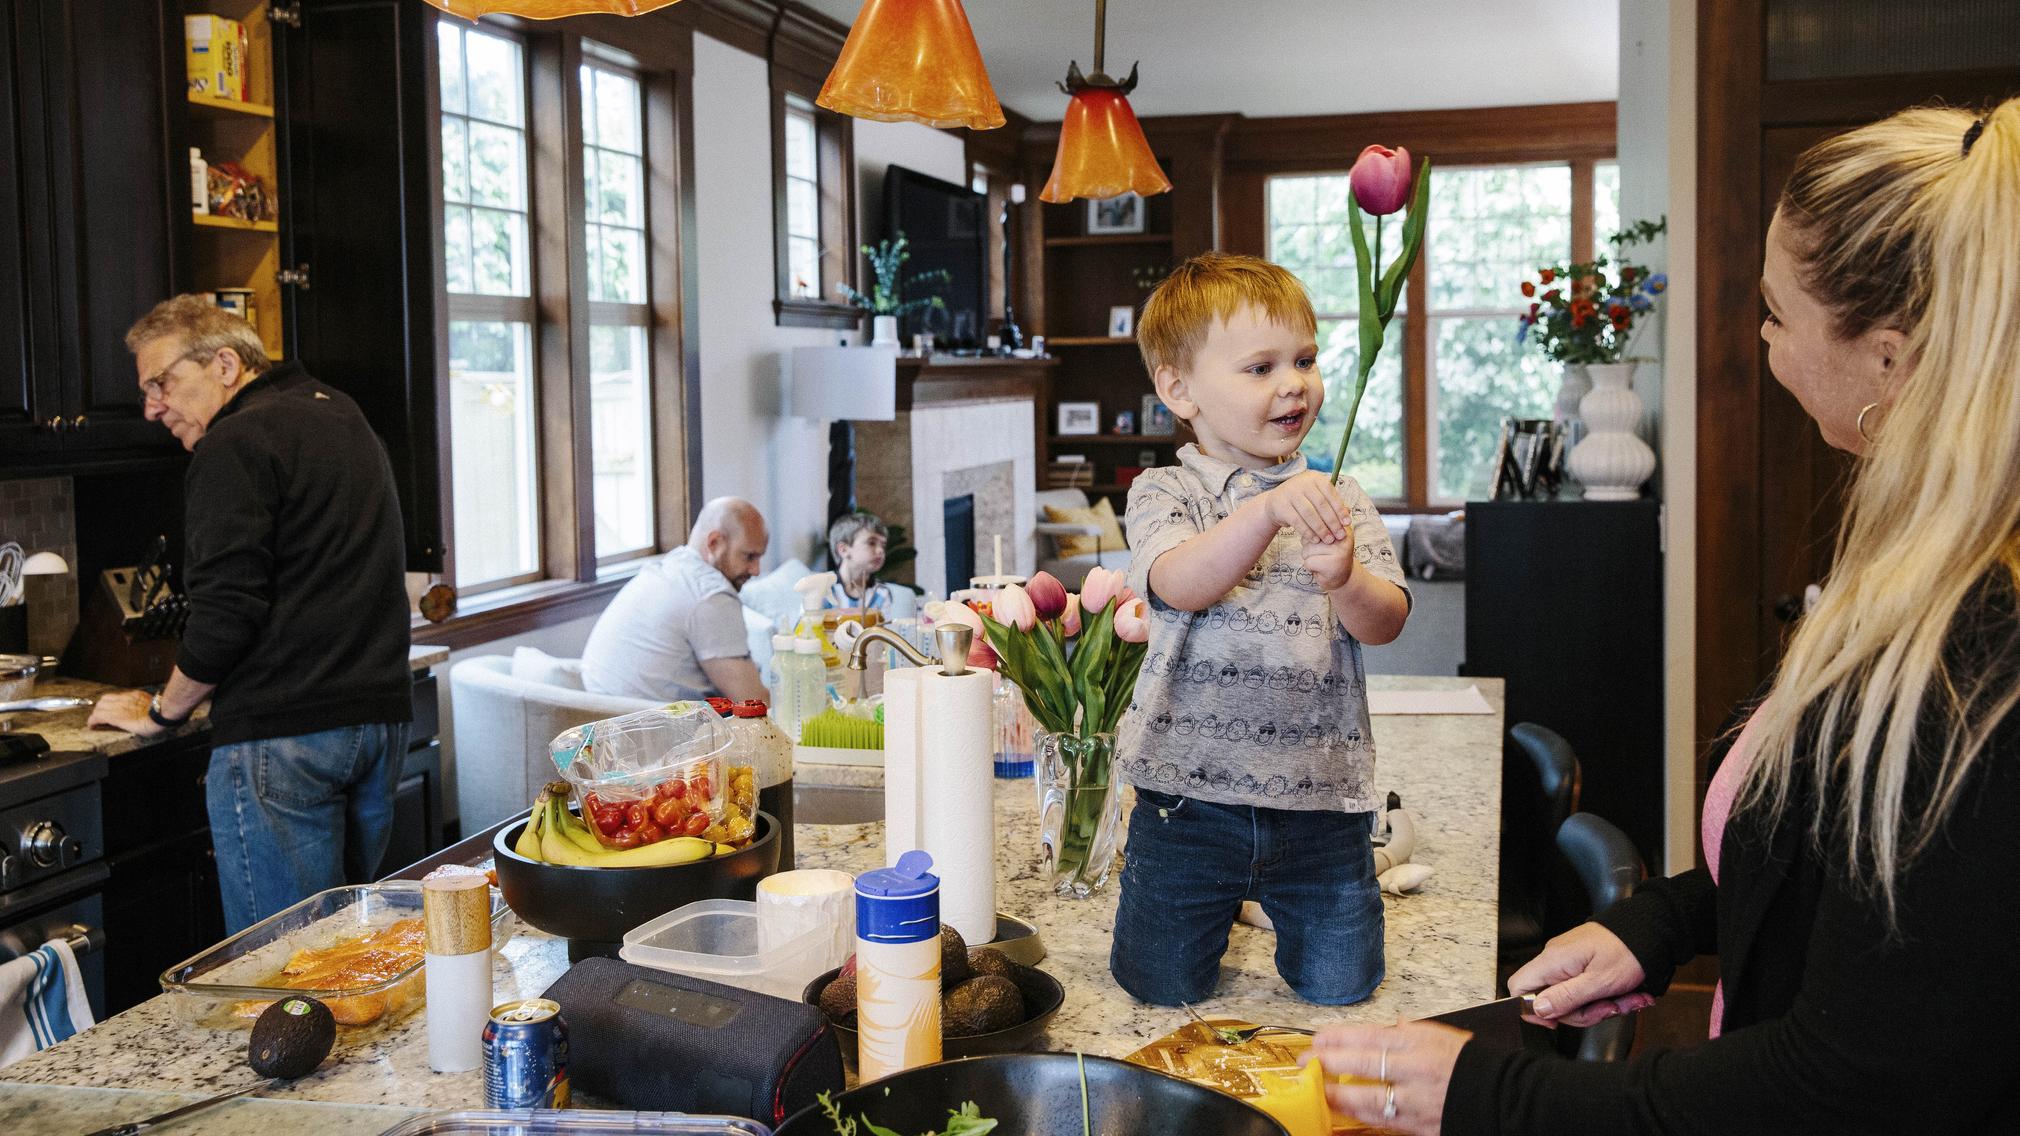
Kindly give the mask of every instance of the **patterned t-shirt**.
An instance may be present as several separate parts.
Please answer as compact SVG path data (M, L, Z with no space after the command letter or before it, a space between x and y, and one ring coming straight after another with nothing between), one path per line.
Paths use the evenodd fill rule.
M1261 471L1248 471L1187 445L1178 451L1179 465L1148 470L1132 484L1126 512L1131 588L1147 599L1151 617L1148 650L1131 705L1118 730L1118 766L1128 784L1216 802L1295 810L1374 811L1379 804L1361 646L1341 625L1302 561L1301 540L1293 529L1283 528L1242 583L1205 611L1187 612L1163 604L1149 586L1150 569L1157 557L1226 518L1243 503L1307 469L1303 456ZM1339 485L1349 507L1358 565L1408 590L1379 512L1357 482L1346 478Z

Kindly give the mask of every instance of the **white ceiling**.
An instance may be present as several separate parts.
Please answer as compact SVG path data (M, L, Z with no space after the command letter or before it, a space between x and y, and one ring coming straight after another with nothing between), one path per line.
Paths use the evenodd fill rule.
M1109 0L1106 69L1119 79L1140 59L1142 79L1131 101L1139 116L1232 112L1272 116L1537 104L1614 99L1618 93L1618 6L1586 0ZM1001 103L1036 121L1058 121L1066 99L1055 86L1073 59L1091 71L1094 0L967 0L965 7ZM812 7L844 23L852 23L861 0L806 0Z

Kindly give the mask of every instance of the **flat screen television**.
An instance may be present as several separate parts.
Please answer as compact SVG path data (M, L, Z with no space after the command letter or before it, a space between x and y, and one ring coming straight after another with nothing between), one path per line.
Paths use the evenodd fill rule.
M906 300L936 293L943 299L945 309L916 312L900 320L900 336L908 348L915 333L930 332L939 350L980 348L987 333L984 323L987 274L987 197L982 193L897 165L888 166L884 179L885 235L893 240L901 233L907 238L910 258L900 270ZM944 282L917 286L908 283L915 274L943 270L949 275Z

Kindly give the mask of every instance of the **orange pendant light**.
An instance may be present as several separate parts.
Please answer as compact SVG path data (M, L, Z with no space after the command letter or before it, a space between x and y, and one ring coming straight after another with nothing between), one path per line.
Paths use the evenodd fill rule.
M941 128L961 126L979 130L1000 127L1006 122L960 0L866 0L816 101L823 107L856 117L882 121L910 121Z
M1137 68L1133 65L1128 78L1118 83L1103 72L1106 0L1096 0L1096 28L1093 75L1082 76L1075 61L1070 64L1068 77L1059 87L1072 97L1062 122L1054 168L1039 198L1055 205L1081 197L1103 199L1131 191L1146 196L1169 191L1173 187L1153 154L1126 96L1138 84Z
M638 15L677 3L679 0L427 0L430 4L452 15L474 21L491 14L509 15L538 20L555 19L588 14L611 14L628 17Z

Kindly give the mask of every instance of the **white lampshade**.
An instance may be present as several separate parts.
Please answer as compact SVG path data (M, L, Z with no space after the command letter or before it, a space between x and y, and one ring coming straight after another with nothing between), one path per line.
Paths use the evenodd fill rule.
M797 417L828 420L887 421L895 420L897 351L893 348L839 347L796 347L792 354L789 412Z
M23 575L58 575L68 573L69 567L63 558L55 552L41 551L27 558L21 569Z

